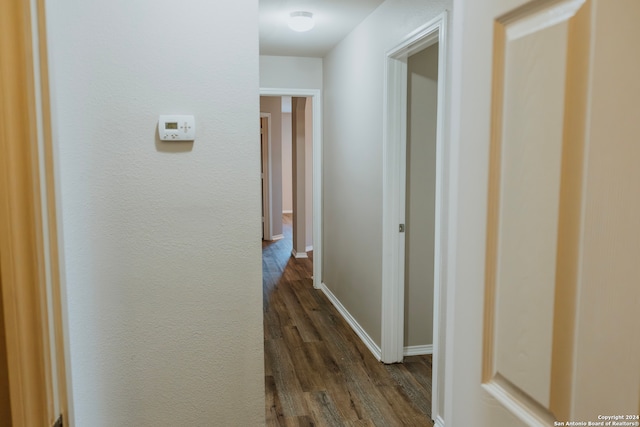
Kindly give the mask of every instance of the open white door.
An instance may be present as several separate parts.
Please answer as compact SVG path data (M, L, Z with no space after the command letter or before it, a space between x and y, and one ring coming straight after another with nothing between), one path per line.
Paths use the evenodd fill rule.
M569 421L609 425L607 417L622 416L623 425L637 425L640 407L640 285L640 87L640 24L640 2L636 0L461 0L454 3L454 46L452 99L451 242L448 271L445 424L452 427L473 426L500 427L566 425Z

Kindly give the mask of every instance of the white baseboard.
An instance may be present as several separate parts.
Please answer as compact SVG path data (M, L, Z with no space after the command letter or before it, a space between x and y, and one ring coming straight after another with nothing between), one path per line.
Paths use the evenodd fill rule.
M406 356L411 356L422 355L433 354L433 345L423 345L419 346L410 346L404 347L403 351L403 355Z
M359 324L356 320L348 311L328 288L325 283L321 283L320 288L337 310L350 326L379 362L381 359L381 349Z
M313 246L306 246L305 251L308 252L313 251Z
M445 427L445 425L444 421L441 416L438 416L435 421L434 427Z
M301 259L308 258L308 256L306 252L298 253L294 248L292 251L292 255L294 258Z
M293 210L283 210L282 213L285 214L292 214L293 212Z
M284 235L282 234L277 234L279 235L274 235L271 240L274 241L280 240L284 238Z

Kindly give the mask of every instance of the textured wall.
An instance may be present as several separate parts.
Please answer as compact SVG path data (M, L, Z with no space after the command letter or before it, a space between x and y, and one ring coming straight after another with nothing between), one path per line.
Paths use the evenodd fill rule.
M319 58L295 57L273 56L268 56L262 55L260 58L260 88L285 88L308 89L322 89L323 81L323 60Z
M58 0L47 3L55 140L57 145L65 262L72 391L76 426L257 426L264 423L264 407L260 248L259 141L257 0L240 0L232 2L150 0L97 2ZM195 114L198 135L195 143L159 143L156 126L159 113Z
M401 42L407 35L451 6L451 1L387 0L323 59L324 92L323 175L324 260L323 281L378 345L381 337L381 323L382 191L382 131L384 64L386 52Z

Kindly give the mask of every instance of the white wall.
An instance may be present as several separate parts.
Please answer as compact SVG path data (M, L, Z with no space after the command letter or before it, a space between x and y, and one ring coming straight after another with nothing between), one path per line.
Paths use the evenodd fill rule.
M319 58L298 57L268 56L262 55L260 58L260 88L267 88L322 89L323 81L323 60Z
M323 60L324 91L323 176L324 254L323 277L324 282L374 341L380 346L381 328L382 184L382 131L384 68L385 53L399 43L409 34L451 6L451 0L425 2L421 0L387 0L347 37L334 48Z
M57 147L63 232L73 404L76 426L152 426L264 425L264 410L259 173L257 0L243 0L222 3L205 0L184 0L177 11L173 0L89 2L58 0L47 3L55 141ZM195 143L160 143L157 138L156 121L160 113L194 113L198 130Z

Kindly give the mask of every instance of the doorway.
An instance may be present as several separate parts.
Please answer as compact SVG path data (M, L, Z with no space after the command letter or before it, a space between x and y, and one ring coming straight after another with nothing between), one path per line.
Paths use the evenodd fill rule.
M322 213L321 209L322 203L322 150L321 91L316 89L286 89L260 88L260 95L268 97L281 97L286 96L302 98L306 98L311 105L312 136L313 144L310 159L313 171L312 176L312 220L313 262L313 284L314 288L319 289L322 282Z
M289 253L295 258L308 258L313 250L313 127L313 106L311 97L273 96L260 96L261 117L261 176L263 201L262 206L264 230L270 225L271 233L264 232L263 240L274 241L283 238L288 239ZM265 116L269 119L267 124Z
M448 158L448 147L444 140L446 82L447 16L445 12L406 37L404 41L388 52L386 56L386 68L383 155L383 245L388 255L382 259L383 286L381 354L383 363L402 362L405 352L405 286L407 205L407 137L411 130L408 126L408 115L409 59L420 52L425 51L432 46L437 46L437 62L435 152L435 173L435 183L433 187L433 290L432 365L432 415L437 424L443 411L443 373L440 361L444 359L444 305L442 288L445 282L443 274L446 263L448 225L445 207L447 202L448 188L444 167Z
M436 167L438 71L438 42L408 57L407 102L406 172L405 230L405 256L404 347L403 352L404 356L433 354L433 311L434 281L435 217Z

